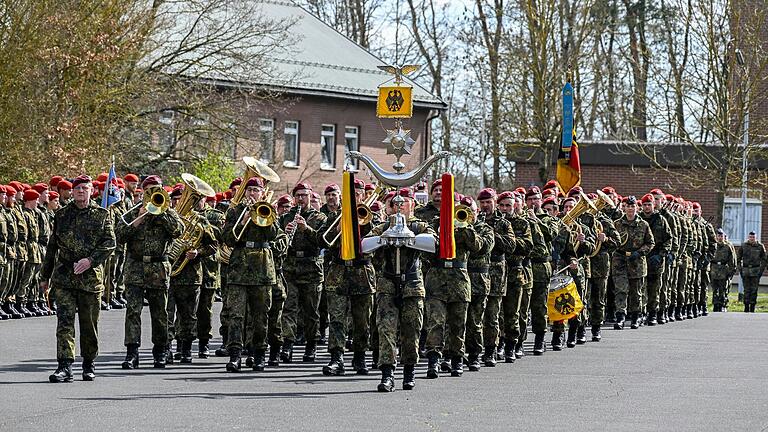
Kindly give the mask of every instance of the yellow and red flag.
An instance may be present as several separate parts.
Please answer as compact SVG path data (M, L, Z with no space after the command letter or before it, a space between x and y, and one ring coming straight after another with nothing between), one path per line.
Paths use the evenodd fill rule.
M342 185L341 214L340 228L341 232L341 260L353 260L360 257L360 239L356 200L354 190L354 175L346 170L343 174Z
M456 256L456 251L454 233L454 179L453 175L449 173L442 174L442 193L440 215L440 222L439 243L440 247L439 254L439 259L454 259Z

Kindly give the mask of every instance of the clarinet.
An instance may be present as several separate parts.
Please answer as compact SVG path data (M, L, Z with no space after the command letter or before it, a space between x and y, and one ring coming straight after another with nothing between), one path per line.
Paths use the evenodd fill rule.
M288 247L290 247L294 238L295 234L298 229L297 225L296 227L296 222L299 217L302 210L302 206L297 206L296 209L297 209L296 213L292 222L294 224L294 228L291 232L287 234L288 240Z

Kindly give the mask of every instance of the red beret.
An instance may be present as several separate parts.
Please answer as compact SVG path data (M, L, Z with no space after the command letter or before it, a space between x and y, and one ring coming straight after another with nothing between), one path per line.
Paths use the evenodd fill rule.
M23 183L22 186L23 190L25 190L25 191L29 189L31 189L31 185L27 184L28 183Z
M495 189L491 188L483 188L479 193L477 197L478 200L495 199L497 196Z
M24 190L23 197L24 201L31 201L36 200L40 197L40 193L33 189L29 189L25 191Z
M595 200L599 198L598 197L596 193L590 193L586 196L591 200Z
M557 206L557 201L555 196L551 195L550 195L542 201L542 207L544 207L548 205L553 205Z
M339 187L336 183L331 183L326 186L324 190L324 194L328 194L334 192L340 192L340 188Z
M249 178L245 185L246 189L248 187L253 187L264 188L264 184L262 178L258 177L253 177Z
M4 185L0 185L0 195L3 195L7 193L6 191L6 187ZM0 205L2 204L1 202Z
M543 189L551 189L556 188L554 189L559 189L559 186L556 180L550 180L544 185Z
M6 190L6 193L10 195L13 195L17 193L17 191L13 185L11 184L9 184L5 186Z
M289 195L285 194L282 194L277 200L277 207L282 206L286 204L290 204L291 202L291 198Z
M101 173L97 176L96 181L101 182L106 182L109 176L109 174L105 172L104 172L102 173Z
M675 201L679 204L684 204L685 202L685 201L682 197L679 197L675 198Z
M24 190L24 189L23 185L20 182L16 181L12 181L8 183L16 190L14 191L19 192Z
M616 192L614 188L610 186L607 186L602 189L603 194L604 193L609 194L615 194Z
M232 200L230 199L234 196L233 195L231 191L232 190L228 190L224 192L223 196L224 200Z
M676 199L673 195L669 194L666 194L665 196L666 200L671 201L675 201Z
M237 177L230 183L229 188L230 189L234 188L236 186L240 186L242 183L242 178L238 177Z
M60 190L72 190L73 186L74 185L70 182L66 180L62 180L57 184L57 188Z
M381 202L377 201L375 201L375 202L371 204L370 209L375 212L376 212L380 211L383 205Z
M499 202L506 199L510 199L514 200L514 193L511 191L504 191L498 195L496 201Z
M701 206L699 202L693 202L692 206L694 210L695 209L701 209Z
M470 196L465 196L460 200L460 204L466 205L471 207L474 203L474 201L472 197Z
M412 189L408 187L404 187L399 190L398 193L401 197L408 198L412 198L414 197L414 193Z
M123 179L121 178L117 178L116 177L115 182L119 188L125 188L125 183Z
M170 193L169 196L172 198L180 197L182 195L184 188L182 187L174 187Z
M357 189L365 189L365 183L363 180L359 179L355 179L354 182L354 188Z
M442 179L436 179L432 184L430 190L430 192L434 191L435 188L442 185Z
M384 196L383 201L387 202L386 201L390 200L395 197L396 193L395 191L390 191Z
M162 181L160 177L156 175L151 175L144 179L144 180L141 185L142 189L147 189L148 187L157 186L162 186Z
M542 192L542 197L557 196L557 191L556 193L555 189L544 189Z
M641 203L652 203L653 201L653 195L649 194L645 194L641 199Z
M519 187L514 190L514 191L524 196L525 196L527 191L526 190L524 187Z
M312 191L312 188L309 182L300 182L296 184L292 190L292 195L295 195L297 191L301 190L305 190Z
M131 173L129 173L124 176L124 181L127 182L137 182L139 181L139 177L135 174Z
M58 176L53 176L49 181L49 185L53 187L53 186L57 186L60 181L64 179L62 178L64 177L56 175Z
M652 195L664 195L664 193L661 189L657 188L653 189L649 192Z
M213 196L206 196L205 198L205 202L217 202L217 196L215 196L219 194L217 194Z
M224 198L224 193L220 192L219 192L215 194L215 200L217 203L222 201Z
M577 196L575 195L580 195L580 193L583 193L583 189L579 186L573 186L568 193L568 197Z
M55 191L51 191L48 193L49 199L54 200L58 199L59 198L59 194Z
M539 195L541 194L541 192L538 186L533 186L525 193L525 197L527 198Z
M577 202L577 199L575 197L571 196L567 197L562 201L562 203L564 206L566 202L571 201L575 203Z
M175 189L171 186L163 186L163 188L166 192L170 194L170 193L174 191L172 190Z
M421 191L425 190L426 188L426 183L422 181L423 182L419 182L416 187L416 190Z
M43 192L48 190L48 185L44 183L36 183L32 188L40 194L44 193Z
M365 190L367 191L371 190L372 191L376 189L376 186L374 184L370 183L366 184L365 185Z
M97 180L96 180L92 182L92 183L94 187L94 190L101 191L99 190L103 190L103 183Z
M72 188L76 187L81 184L86 183L92 183L92 180L90 176L86 175L81 175L79 176L73 180L72 184ZM62 183L64 183L65 182L60 182L60 187Z

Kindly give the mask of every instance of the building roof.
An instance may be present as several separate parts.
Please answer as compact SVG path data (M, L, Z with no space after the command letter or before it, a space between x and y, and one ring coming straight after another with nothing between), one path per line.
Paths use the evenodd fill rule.
M260 0L261 13L266 20L292 22L289 29L290 39L283 41L279 47L272 50L266 55L270 64L264 66L268 73L255 73L245 70L233 63L226 74L220 72L222 67L196 68L195 74L196 78L223 86L267 87L294 94L307 94L359 100L375 101L378 93L376 88L387 81L393 81L393 75L376 68L387 63L337 31L303 8L290 1ZM413 85L414 106L444 110L448 105L419 84L405 78L406 83ZM165 42L173 46L175 35L185 35L189 26L199 26L193 14L190 19L177 18L173 29ZM219 23L233 17L219 17ZM211 55L212 62L221 60Z

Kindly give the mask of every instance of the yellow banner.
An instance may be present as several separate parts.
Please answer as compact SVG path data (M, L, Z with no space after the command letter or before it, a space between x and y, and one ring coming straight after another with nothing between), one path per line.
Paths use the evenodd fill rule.
M578 293L576 285L572 278L567 284L559 288L549 292L547 302L549 320L553 322L558 321L568 320L578 315L583 310L584 305Z
M412 87L406 86L390 86L386 87L379 87L379 92L377 104L377 117L382 118L408 118L412 117L413 106L412 93Z

